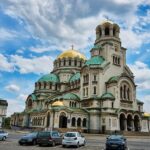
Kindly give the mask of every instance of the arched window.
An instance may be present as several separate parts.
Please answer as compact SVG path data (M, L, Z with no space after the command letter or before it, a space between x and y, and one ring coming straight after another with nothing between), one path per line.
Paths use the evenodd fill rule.
M106 27L105 30L105 35L109 35L109 27Z
M75 103L75 108L76 106L76 101Z
M39 89L41 89L41 83L39 81Z
M124 85L124 99L126 99L126 85Z
M44 82L44 89L46 89L46 82Z
M66 60L64 60L64 67L66 64Z
M77 66L77 60L75 60L74 63L75 66Z
M74 128L75 127L76 121L75 117L73 117L72 120L71 124Z
M77 122L77 126L80 127L81 127L81 118L78 118Z
M53 84L49 83L49 89L52 89L52 85Z
M71 60L69 60L69 66L71 66Z
M96 94L96 86L94 86L94 89L93 94Z
M123 91L122 92L122 87L121 85L120 92L120 98L123 99L122 93Z
M113 28L113 36L116 36L116 30L117 29Z
M71 107L72 106L72 102L70 100L69 106Z
M83 127L86 127L87 122L85 117L83 120Z
M130 100L130 91L128 87L127 92L127 99Z

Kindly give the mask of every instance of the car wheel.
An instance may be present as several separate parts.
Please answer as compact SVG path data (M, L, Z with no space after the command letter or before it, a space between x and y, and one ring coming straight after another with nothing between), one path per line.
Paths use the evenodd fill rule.
M38 145L41 147L41 144Z
M52 140L52 147L54 147L56 145L54 140L53 142Z
M63 145L61 146L65 148L67 146Z
M5 135L2 139L4 142L6 139Z
M76 146L78 149L80 145L79 146L79 141Z
M33 140L32 144L33 142L33 145L36 145L36 140Z
M87 145L86 144L86 141L84 139L83 146Z

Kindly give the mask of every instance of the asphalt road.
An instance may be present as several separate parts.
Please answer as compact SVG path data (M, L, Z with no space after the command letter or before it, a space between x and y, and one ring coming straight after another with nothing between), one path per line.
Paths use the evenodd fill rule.
M25 134L20 133L17 133L13 132L15 133L9 133L9 136L7 140L5 141L0 141L0 150L30 150L46 150L53 149L57 150L68 149L77 149L75 148L62 148L62 146L50 147L52 148L48 147L30 146L19 146L18 143L18 139ZM85 135L87 142L87 143L85 147L81 147L78 149L95 150L104 150L105 145L106 137L105 135L93 135L87 134ZM150 150L150 137L127 137L128 149L129 150Z

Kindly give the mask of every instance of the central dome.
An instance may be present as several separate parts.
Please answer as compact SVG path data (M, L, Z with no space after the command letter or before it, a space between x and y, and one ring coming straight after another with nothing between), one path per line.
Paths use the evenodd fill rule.
M86 60L86 57L82 54L76 50L72 49L70 49L60 54L57 58L57 59L70 58L76 58L77 57L81 59Z

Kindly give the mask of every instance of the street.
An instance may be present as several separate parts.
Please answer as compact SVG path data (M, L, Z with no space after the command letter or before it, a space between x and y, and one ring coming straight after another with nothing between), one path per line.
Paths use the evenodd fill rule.
M15 133L9 133L9 136L6 141L0 141L0 149L3 150L37 150L44 150L53 149L57 150L68 149L77 149L72 147L70 148L62 148L61 144L55 147L40 147L36 145L37 146L22 146L18 145L18 139L23 135L25 134L21 133L17 133L13 132ZM81 147L78 149L95 150L104 150L105 147L106 135L99 135L85 134L85 135L87 142L86 146ZM128 147L129 150L150 150L150 137L127 137Z

